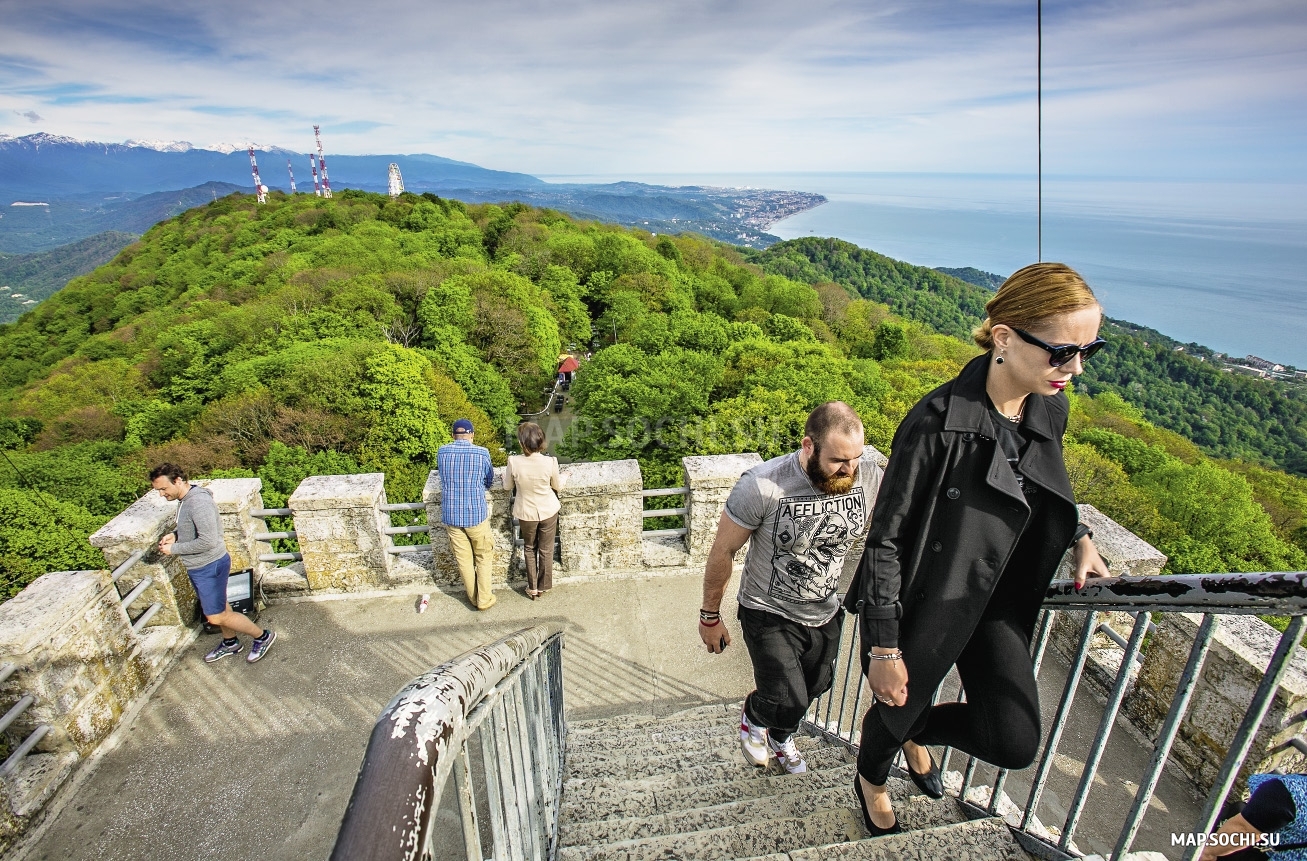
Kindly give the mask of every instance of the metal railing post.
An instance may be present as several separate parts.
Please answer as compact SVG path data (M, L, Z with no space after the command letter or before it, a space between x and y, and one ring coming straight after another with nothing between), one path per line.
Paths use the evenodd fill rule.
M1031 784L1030 794L1020 824L1022 830L1026 829L1030 820L1034 815L1055 756L1060 739L1067 722L1087 657L1088 648L1095 630L1098 613L1093 610L1088 610L1086 616L1077 650L1070 667L1061 699L1046 746Z
M1264 675L1232 741L1218 777L1207 798L1195 828L1195 833L1205 833L1213 830L1220 808L1231 789L1255 736L1269 709L1275 694L1289 666L1290 660L1307 626L1307 616L1296 615L1292 617L1288 626L1281 636ZM1186 853L1185 861L1193 861L1201 851L1201 846L1197 852Z
M476 800L469 759L469 752L466 743L460 751L453 771L456 787L467 861L484 861L485 857L482 851L479 826L476 809ZM428 834L434 833L434 829L429 829Z
M1080 782L1072 801L1058 844L1060 849L1067 850L1077 826L1101 759L1121 705L1135 658L1138 654L1150 623L1150 613L1142 612L1137 615L1130 638L1124 651L1122 662L1096 735L1085 762Z
M1193 693L1206 658L1217 623L1214 614L1205 614L1190 652L1186 666L1178 682L1173 702L1161 729L1148 770L1141 781L1133 804L1127 816L1110 859L1117 859L1127 853L1136 835Z
M508 857L510 853L505 793L501 778L502 773L497 752L496 731L492 715L482 723L477 731L482 746L482 768L486 781L487 796L493 844L493 858Z

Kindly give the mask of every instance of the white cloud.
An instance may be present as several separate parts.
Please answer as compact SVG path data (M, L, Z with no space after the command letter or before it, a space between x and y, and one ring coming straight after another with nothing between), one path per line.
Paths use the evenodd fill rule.
M329 152L432 152L484 165L539 173L755 170L887 170L1026 171L1035 151L1033 2L793 2L531 3L506 0L433 4L392 0L372 4L132 3L89 0L25 0L0 33L0 107L41 116L49 131L95 139L158 138L209 142L254 139L309 151L312 122L321 122ZM1186 3L1108 1L1045 9L1045 163L1070 172L1137 174L1153 171L1239 172L1253 161L1301 151L1307 92L1307 7L1297 2L1198 0Z

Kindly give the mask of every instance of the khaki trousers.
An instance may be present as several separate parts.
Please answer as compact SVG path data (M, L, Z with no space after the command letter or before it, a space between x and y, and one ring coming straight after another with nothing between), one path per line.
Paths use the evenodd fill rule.
M493 539L487 519L473 527L457 527L448 524L444 525L461 576L469 599L479 611L489 609L496 601L492 588L493 558Z

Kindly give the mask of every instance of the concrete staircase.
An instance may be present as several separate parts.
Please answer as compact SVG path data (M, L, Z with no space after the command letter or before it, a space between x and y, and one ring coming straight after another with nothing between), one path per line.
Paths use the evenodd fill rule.
M694 708L665 718L629 717L569 723L560 832L560 861L651 861L655 859L749 859L753 861L815 861L819 859L878 859L882 861L1027 861L1033 857L1020 847L1001 818L970 819L952 796L935 801L919 793L911 782L891 778L890 792L904 834L869 839L851 787L856 773L854 759L844 748L802 735L797 741L810 767L806 775L787 775L774 763L764 770L745 763L738 744L739 705Z

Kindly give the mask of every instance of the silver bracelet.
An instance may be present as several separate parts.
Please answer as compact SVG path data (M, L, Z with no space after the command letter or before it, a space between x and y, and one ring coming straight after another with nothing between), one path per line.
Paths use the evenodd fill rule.
M869 658L872 660L888 661L893 660L901 660L903 656L902 650L894 650L896 651L885 654L881 654L869 653Z

